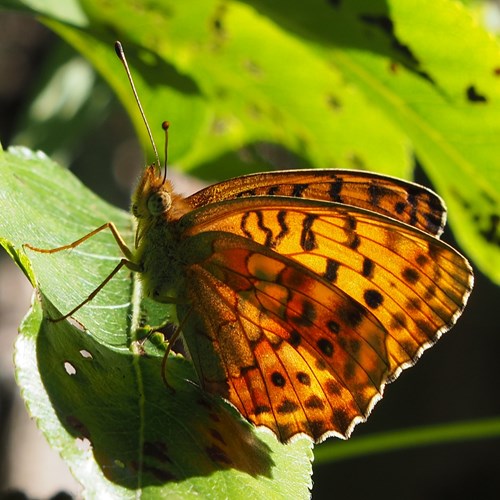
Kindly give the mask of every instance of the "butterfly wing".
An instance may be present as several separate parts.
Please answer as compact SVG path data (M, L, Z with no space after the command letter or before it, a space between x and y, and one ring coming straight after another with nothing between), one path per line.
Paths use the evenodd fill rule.
M419 185L388 176L362 171L331 169L311 169L307 170L293 170L252 174L221 182L207 187L187 198L188 204L194 208L205 206L215 202L244 197L267 196L283 196L340 203L362 208L391 217L435 235L441 235L446 221L446 210L442 199L432 191Z
M357 421L364 419L380 396L386 382L393 379L456 321L464 306L472 285L472 273L466 260L448 245L420 230L366 210L340 204L281 197L256 197L237 199L210 205L190 213L181 220L186 250L186 294L190 299L194 312L184 328L185 338L202 383L206 388L227 398L253 423L269 427L284 441L301 432L319 440L330 434L347 436Z

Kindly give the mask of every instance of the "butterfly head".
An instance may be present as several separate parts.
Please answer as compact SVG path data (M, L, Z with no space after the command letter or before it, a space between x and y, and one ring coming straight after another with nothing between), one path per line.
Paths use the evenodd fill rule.
M170 181L166 180L160 169L154 164L146 168L140 180L132 197L132 212L137 221L137 229L135 243L136 248L138 248L142 239L147 232L155 229L164 231L190 209L185 200L180 196L174 192Z

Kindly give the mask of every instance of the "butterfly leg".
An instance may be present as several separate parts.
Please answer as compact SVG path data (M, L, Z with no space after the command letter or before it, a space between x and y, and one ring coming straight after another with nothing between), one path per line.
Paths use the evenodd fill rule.
M77 311L86 304L90 302L104 287L118 272L122 267L129 267L132 271L137 271L136 264L125 259L121 259L117 266L113 270L100 284L87 298L76 306L70 311L62 316L57 318L51 318L51 321L56 322L62 321L73 315Z
M124 256L130 261L132 261L133 255L113 222L108 222L90 232L81 238L69 244L51 249L44 249L27 244L23 244L23 248L27 248L38 253L55 253L77 247L85 241L100 232L106 229L110 230L114 238L121 250Z
M117 228L111 221L97 228L81 238L69 244L63 246L50 249L44 249L33 246L29 244L24 244L23 247L39 253L53 253L74 248L101 231L109 229L126 258L122 258L118 264L97 288L83 301L67 313L60 317L56 318L51 318L51 321L56 322L63 321L72 315L82 307L93 299L102 289L119 271L124 266L135 272L141 272L140 266L133 261L133 254L121 236Z
M162 375L162 379L166 387L174 391L173 387L169 383L167 377L166 366L168 357L172 347L175 343L179 337L182 331L182 329L192 310L193 309L189 309L187 313L178 326L168 341L168 343L162 362L162 369L161 371Z

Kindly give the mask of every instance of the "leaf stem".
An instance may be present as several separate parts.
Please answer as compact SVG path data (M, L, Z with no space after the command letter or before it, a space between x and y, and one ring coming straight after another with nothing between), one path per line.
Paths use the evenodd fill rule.
M346 442L330 441L315 448L315 466L367 455L417 447L455 442L493 438L500 438L500 416L495 418L466 422L462 422L387 432L364 437L354 438Z

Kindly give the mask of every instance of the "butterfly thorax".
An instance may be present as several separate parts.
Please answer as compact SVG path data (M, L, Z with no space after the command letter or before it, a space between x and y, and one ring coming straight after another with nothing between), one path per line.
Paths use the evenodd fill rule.
M166 181L159 171L155 166L149 166L145 171L132 198L132 212L136 219L137 223L134 260L141 268L140 274L145 295L150 297L160 302L170 302L176 295L182 281L182 253L180 249L180 237L177 223L181 217L191 209L183 197L173 192L170 182Z

